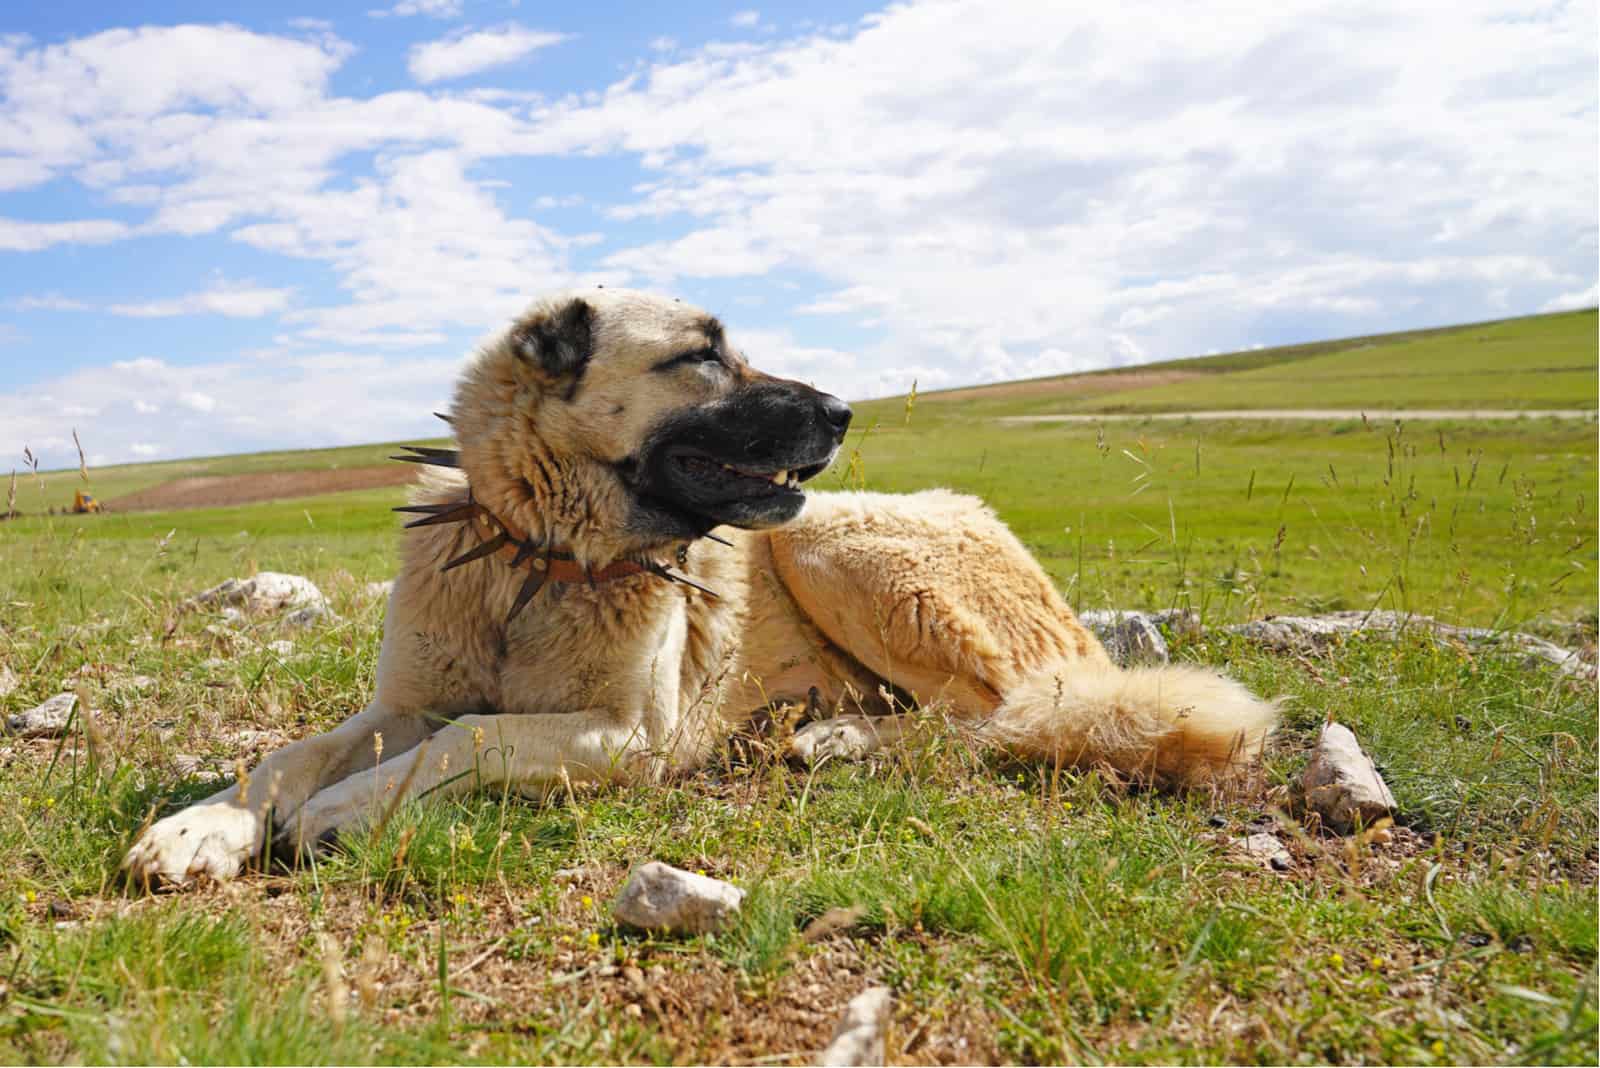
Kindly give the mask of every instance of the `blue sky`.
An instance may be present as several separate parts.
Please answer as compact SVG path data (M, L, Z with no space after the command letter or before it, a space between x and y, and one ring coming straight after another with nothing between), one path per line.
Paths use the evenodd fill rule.
M0 27L0 445L67 464L76 424L95 463L391 439L427 432L466 353L548 288L601 283L663 290L717 310L756 363L854 397L1116 365L1300 340L1594 305L1597 269L1596 7L1592 4L1315 2L1222 6L940 0L892 5L519 4L498 0L377 0L361 5L234 4L220 23L211 4L13 4Z

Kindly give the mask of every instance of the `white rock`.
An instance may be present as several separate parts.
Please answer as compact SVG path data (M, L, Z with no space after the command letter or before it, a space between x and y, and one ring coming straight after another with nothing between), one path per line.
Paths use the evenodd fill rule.
M20 684L20 678L8 667L0 667L0 698L4 698L16 690Z
M65 732L77 703L77 695L68 691L51 697L36 707L8 718L7 731L23 738L54 737Z
M232 732L224 737L235 748L246 749L276 742L278 737L271 732L253 729L245 729Z
M1140 612L1095 610L1082 613L1079 618L1082 623L1095 633L1113 660L1120 665L1127 666L1143 663L1166 663L1169 659L1169 652L1165 639L1151 616Z
M193 754L177 754L172 758L175 770L182 777L203 782L216 781L224 776L218 768L215 761Z
M1249 835L1237 841L1236 846L1241 852L1266 866L1278 871L1287 871L1293 867L1293 858L1280 840L1273 834L1263 832Z
M291 612L284 618L287 625L303 628L311 625L319 619L328 614L326 607L322 606L308 606Z
M1323 824L1341 833L1351 832L1358 820L1363 826L1370 826L1380 818L1391 815L1397 804L1370 758L1361 748L1355 736L1348 728L1336 723L1329 723L1324 726L1302 779L1302 787L1307 805L1321 815Z
M614 916L619 922L645 930L663 930L679 933L704 933L720 929L734 917L742 903L744 892L728 883L682 870L657 861L650 861L636 868L623 888L613 909Z
M231 607L253 614L314 610L318 616L327 612L327 602L319 588L308 579L297 575L265 571L245 579L230 579L189 599L184 605L189 608L212 607L222 608Z
M892 1001L890 988L880 986L869 988L851 999L829 1045L817 1055L816 1064L824 1066L851 1066L884 1065L886 1053L884 1031Z
M271 642L267 643L266 648L281 658L287 658L295 652L295 646L293 642L288 640L276 640Z

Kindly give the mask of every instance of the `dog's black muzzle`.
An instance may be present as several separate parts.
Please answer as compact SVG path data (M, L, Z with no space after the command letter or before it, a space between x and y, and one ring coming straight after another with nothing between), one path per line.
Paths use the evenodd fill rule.
M844 438L853 414L849 404L798 382L763 378L709 405L677 414L663 421L650 435L636 468L635 493L641 508L639 519L657 530L666 526L693 528L695 536L721 524L753 529L777 526L797 516L805 498L799 486L827 469Z

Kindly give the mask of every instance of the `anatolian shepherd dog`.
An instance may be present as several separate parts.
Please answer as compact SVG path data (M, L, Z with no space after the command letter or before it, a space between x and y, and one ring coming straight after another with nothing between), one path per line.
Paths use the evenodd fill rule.
M343 725L275 752L240 784L151 825L124 862L135 879L183 884L199 877L226 880L273 845L294 852L388 811L402 797L499 785L535 793L572 780L649 781L703 763L734 728L763 708L797 702L814 714L792 739L796 757L856 756L905 735L904 699L941 707L982 743L1059 765L1107 765L1125 774L1182 785L1229 772L1255 757L1274 721L1274 707L1214 671L1186 665L1119 670L1011 532L978 500L938 489L909 495L802 492L801 484L829 467L853 416L837 397L754 370L712 316L679 302L634 292L600 289L543 299L483 349L461 375L448 416L458 450L415 450L414 460L456 470L428 474L414 498L398 577L389 600L373 701Z

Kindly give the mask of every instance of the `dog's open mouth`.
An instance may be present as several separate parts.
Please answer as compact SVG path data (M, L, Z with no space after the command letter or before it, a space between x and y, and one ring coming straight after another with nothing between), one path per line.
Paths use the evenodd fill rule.
M825 469L825 462L793 468L751 468L728 463L698 452L684 452L676 455L674 461L686 476L711 493L743 498L800 493L800 485Z

